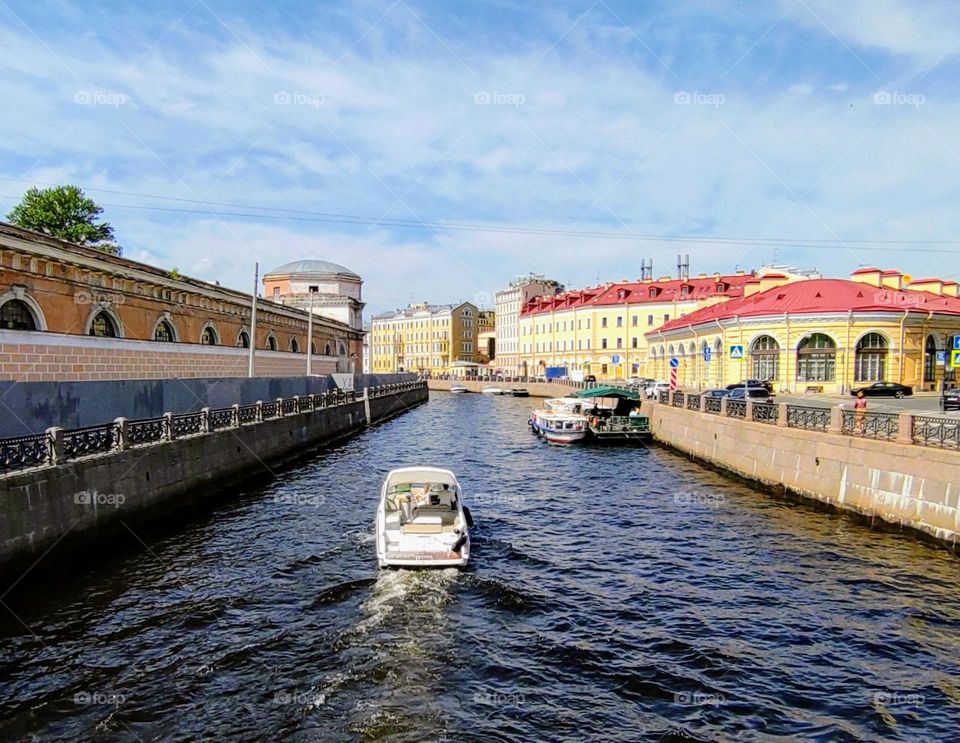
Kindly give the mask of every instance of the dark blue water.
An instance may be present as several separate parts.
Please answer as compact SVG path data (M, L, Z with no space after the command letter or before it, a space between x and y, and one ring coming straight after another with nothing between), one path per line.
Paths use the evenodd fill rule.
M182 516L176 528L141 530L115 553L88 561L82 553L6 595L0 608L0 738L13 740L578 741L760 741L959 740L960 725L960 563L955 556L898 534L874 531L853 520L777 500L694 465L662 448L555 448L528 434L525 420L534 401L436 393L431 402L200 513ZM479 526L467 572L379 572L374 561L372 521L380 480L390 468L417 463L447 466L457 471Z

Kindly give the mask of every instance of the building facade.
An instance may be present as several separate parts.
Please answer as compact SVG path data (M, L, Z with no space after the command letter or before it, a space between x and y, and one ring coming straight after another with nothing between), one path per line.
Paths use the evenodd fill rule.
M32 381L74 381L94 379L139 379L185 377L247 376L250 342L256 347L255 375L292 376L305 374L308 318L301 310L263 300L258 302L256 339L250 335L251 296L0 222L0 379ZM361 353L361 333L342 323L318 316L313 326L313 373L348 371L352 353Z
M818 391L840 393L878 381L900 382L921 390L937 390L942 382L954 382L954 373L948 365L953 336L960 336L960 301L957 282L938 279L910 279L897 271L866 268L852 272L850 279L816 279L791 283L785 275L770 274L747 283L743 297L697 311L646 334L652 357L650 367L658 378L668 379L670 358L678 361L678 383L685 388L718 387L748 379L770 380L778 392Z
M476 362L478 353L478 309L471 303L440 305L417 303L403 309L376 315L372 318L370 338L372 373L407 372L438 374L450 373L455 362Z
M732 275L700 275L694 278L673 279L666 277L636 281L611 282L597 287L566 291L550 296L533 297L521 310L519 322L519 374L524 375L542 374L546 367L566 367L569 373L580 372L610 380L653 375L648 355L647 333L696 310L742 296L747 282L754 278L754 274L740 271Z
M362 278L344 266L325 260L299 260L279 266L263 276L264 296L274 302L304 310L312 310L315 314L343 323L357 330L362 330L362 312L365 305L362 300Z
M497 292L495 296L496 325L495 332L495 343L497 351L496 368L508 375L515 376L521 374L521 360L519 356L519 329L521 309L535 297L546 295L555 295L564 288L558 282L536 274L529 274L518 278L506 288Z

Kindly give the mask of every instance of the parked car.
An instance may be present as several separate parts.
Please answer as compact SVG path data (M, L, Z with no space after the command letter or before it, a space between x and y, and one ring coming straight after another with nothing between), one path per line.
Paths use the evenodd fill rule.
M773 395L764 387L754 386L756 387L748 387L738 386L729 391L729 400L750 400L754 402L767 403L772 403L774 399Z
M945 390L940 397L940 407L941 411L960 410L960 389L953 389L951 390Z
M851 395L856 396L861 392L866 396L890 396L898 398L913 395L913 387L891 382L877 382L869 386L851 389Z
M645 391L645 395L647 399L653 399L659 396L660 393L669 391L670 387L669 382L659 381L648 386Z
M586 383L596 383L597 381L596 376L592 374L589 374L584 376L583 381Z
M753 379L749 379L737 383L728 385L726 389L731 390L740 387L764 387L769 393L773 393L773 385L771 381Z
M716 398L720 398L727 397L731 395L731 390L727 389L708 389L703 392L704 397Z

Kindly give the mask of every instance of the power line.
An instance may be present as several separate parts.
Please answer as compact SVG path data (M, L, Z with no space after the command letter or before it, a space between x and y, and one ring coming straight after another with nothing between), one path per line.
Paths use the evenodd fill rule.
M931 245L958 245L958 240L835 239L787 238L759 238L720 236L655 234L574 230L452 222L425 221L312 211L184 198L100 188L84 188L88 191L182 203L205 207L224 207L231 210L255 210L260 213L237 211L223 211L207 208L202 210L218 217L230 217L404 228L484 232L521 235L659 242L676 242L713 245L744 245L760 247L801 247L809 249L833 249L855 247L869 247L874 251L901 252L904 246ZM185 211L177 208L123 203L101 203L109 208L178 213ZM950 254L955 250L913 247L912 252ZM49 186L56 185L19 178L0 176L0 180L23 182ZM902 247L879 247L886 245Z

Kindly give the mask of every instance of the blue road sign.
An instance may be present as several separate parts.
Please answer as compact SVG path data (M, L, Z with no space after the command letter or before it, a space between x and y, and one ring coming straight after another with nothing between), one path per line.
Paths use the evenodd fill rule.
M953 350L960 350L960 335L953 337L953 347L952 345Z
M612 364L614 365L618 365L622 362L619 355L613 355L612 358Z
M936 356L936 364L942 366L946 365L947 359L947 351L937 351Z
M704 347L702 352L703 354L703 358L706 363L710 363L712 357L712 353L710 347Z
M674 357L672 359L671 357L669 364L671 368L676 368L679 366L679 362L678 358Z
M744 358L743 345L730 345L730 358L733 359L741 360Z

